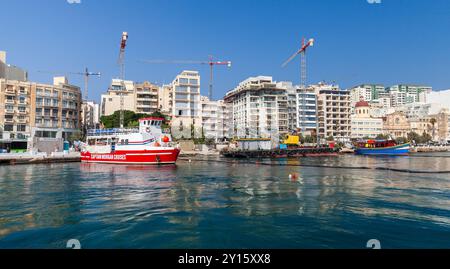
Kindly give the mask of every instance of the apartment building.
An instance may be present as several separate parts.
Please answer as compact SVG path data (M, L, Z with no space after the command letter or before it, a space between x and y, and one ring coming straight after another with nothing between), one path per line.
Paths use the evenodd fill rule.
M137 113L151 114L155 112L159 109L158 105L159 101L158 99L159 91L159 87L147 81L142 83L135 84L135 96L136 100L135 111Z
M83 101L82 106L82 114L81 112L82 125L86 127L88 129L94 129L99 127L100 119L100 105L92 101Z
M399 85L394 85L388 88L387 87L387 91L390 95L391 99L391 103L393 107L398 107L406 104L418 102L425 103L427 95L432 91L432 88L427 86L411 85L397 84Z
M123 97L123 110L136 111L135 85L133 81L129 81L117 79L113 79L111 84L106 94L101 94L101 116L108 116L113 114L117 111L120 111L121 105L121 94Z
M147 81L142 83L135 83L132 81L125 81L117 79L113 79L111 84L106 94L101 95L101 116L108 116L121 109L121 94L123 97L123 109L135 112L136 113L150 114L157 111L159 108L159 92L160 90L159 86L153 84Z
M288 132L288 97L286 88L279 88L270 76L259 76L249 78L240 83L236 88L228 92L224 98L225 102L231 104L233 131L233 136L241 138L273 138L277 140L281 136L285 136Z
M13 80L0 79L0 102L3 106L0 110L0 140L4 143L8 143L21 142L25 143L30 142L35 138L57 138L68 139L74 134L79 132L81 124L81 106L82 100L80 88L69 84L66 78L62 77L56 77L54 81L53 85L32 82L28 82Z
M173 102L172 97L173 99L172 86L170 85L163 85L163 86L159 88L159 100L158 104L159 106L159 110L163 113L167 115L171 115L172 111L172 106Z
M81 127L81 111L82 97L80 88L74 85L70 85L65 77L54 77L54 85L40 84L35 84L35 92L32 91L31 99L36 101L31 104L31 111L35 113L34 118L31 116L31 122L33 127L32 136L47 138L58 138L69 139L71 135L79 132Z
M228 139L232 137L231 130L230 112L229 105L222 100L214 101L209 100L209 98L205 96L201 96L201 114L202 122L203 134L206 138L215 139L215 141L222 141Z
M341 89L336 85L327 85L322 83L312 86L317 94L318 120L319 130L318 134L321 139L332 137L336 140L344 142L349 140L351 135L351 124L350 120L351 110L350 91Z
M383 122L382 118L375 118L371 117L371 109L370 104L366 101L364 101L364 97L361 96L360 101L355 104L355 114L351 116L351 139L375 138L379 135L383 133Z
M356 103L360 101L360 97L363 96L365 101L371 103L371 102L379 99L381 94L385 93L386 91L384 86L380 84L364 84L356 86L350 89L351 106L353 106L354 107Z
M171 97L168 102L171 111L170 115L172 119L171 123L172 127L172 132L175 137L191 137L193 134L196 138L201 136L201 126L202 122L201 117L200 83L200 74L196 71L183 71L174 79L170 86L170 93L167 94Z

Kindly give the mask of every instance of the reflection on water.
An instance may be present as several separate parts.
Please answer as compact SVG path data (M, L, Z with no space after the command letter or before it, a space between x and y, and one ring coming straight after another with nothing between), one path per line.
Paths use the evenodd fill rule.
M450 238L450 174L421 174L365 169L338 169L344 167L384 167L414 170L450 170L450 154L434 158L417 156L394 158L357 157L353 156L258 161L250 163L217 159L190 162L181 161L175 166L128 166L93 164L61 164L0 167L0 248L63 248L67 239L78 238L86 248L337 248L363 248L367 239L378 238L387 247L450 247L450 242L444 238ZM330 168L316 168L325 164Z

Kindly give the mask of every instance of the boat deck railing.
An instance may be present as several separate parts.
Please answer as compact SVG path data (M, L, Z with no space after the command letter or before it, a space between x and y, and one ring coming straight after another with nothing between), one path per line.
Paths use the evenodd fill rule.
M128 129L115 128L111 129L92 129L87 131L87 136L91 137L102 136L107 136L124 134L137 133L139 132L139 129Z

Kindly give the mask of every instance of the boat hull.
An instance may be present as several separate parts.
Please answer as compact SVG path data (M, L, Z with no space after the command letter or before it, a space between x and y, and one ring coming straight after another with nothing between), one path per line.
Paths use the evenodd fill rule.
M101 153L81 152L81 161L87 163L98 163L121 164L153 165L170 164L175 164L180 153L180 149L174 148L169 149L153 150L131 151L117 151L110 153Z
M357 148L355 152L356 154L361 155L405 155L409 154L410 150L410 144L402 144L404 145L399 145L391 147L381 148Z

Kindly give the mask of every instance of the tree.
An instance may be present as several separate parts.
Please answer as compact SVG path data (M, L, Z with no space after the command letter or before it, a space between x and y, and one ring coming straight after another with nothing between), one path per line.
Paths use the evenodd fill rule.
M316 143L316 138L315 136L307 135L306 135L302 141L304 141L304 143Z
M415 132L411 132L407 134L407 137L409 141L414 142L418 144L424 143L422 141L422 137L417 133Z
M378 134L375 139L380 140L386 140L390 139L390 135L386 134Z
M430 122L432 125L432 139L436 138L435 137L435 133L436 129L435 126L437 122L438 121L434 118L432 118L431 117Z
M431 135L425 132L422 135L421 139L421 143L427 143L431 141L433 140L431 139L433 139Z
M325 139L328 141L334 141L335 140L333 136L330 136Z
M396 143L399 144L403 144L407 143L408 139L404 137L400 137L396 138Z
M132 111L125 110L124 113L124 126L130 128L138 127L139 125L139 119L149 117L154 117L163 118L163 126L161 127L167 126L167 117L163 114L161 112L157 111L151 114L137 113L136 113ZM119 128L120 126L120 111L115 111L113 115L107 116L102 116L100 120L104 126L104 128Z

